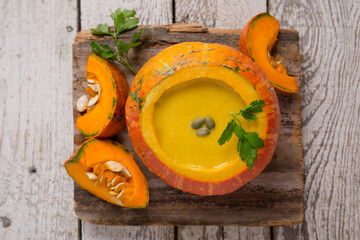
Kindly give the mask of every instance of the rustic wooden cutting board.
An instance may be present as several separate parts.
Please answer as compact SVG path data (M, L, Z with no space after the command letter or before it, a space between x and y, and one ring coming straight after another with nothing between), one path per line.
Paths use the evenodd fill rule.
M126 129L119 133L114 139L127 147L134 153L135 159L149 182L150 199L149 206L145 209L129 209L116 206L103 201L82 189L76 183L74 192L75 206L75 211L78 217L84 221L96 224L117 225L162 225L166 224L179 225L287 225L301 222L303 218L303 193L300 94L282 95L278 94L282 118L280 134L276 151L270 163L263 172L254 180L233 193L221 196L214 196L206 197L189 194L169 186L159 178L148 170L134 151ZM142 45L130 53L130 59L137 71L149 59L163 49L174 44L187 41L197 41L224 44L237 49L239 35L241 30L232 30L208 29L196 24L175 24L163 26L153 26L146 29L141 38ZM113 46L113 40L108 37L96 37L91 35L90 31L80 31L76 37L73 47L73 88L74 124L78 114L75 107L76 101L84 92L87 84L85 80L85 72L88 55L91 53L90 42L94 40ZM301 73L298 32L294 30L280 30L278 40L273 49L273 55L282 57L290 75L295 76L298 82L299 90L301 85ZM75 150L85 140L74 126L74 138ZM129 86L135 76L121 65L120 69L125 73ZM122 33L121 38L128 42L131 38L135 30Z

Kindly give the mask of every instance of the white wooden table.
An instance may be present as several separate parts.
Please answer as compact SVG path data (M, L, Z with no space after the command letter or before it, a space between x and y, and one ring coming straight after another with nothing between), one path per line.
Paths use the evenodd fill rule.
M65 0L0 0L0 203L0 239L199 239L360 239L360 33L360 0L289 0L285 1L275 0L145 0L119 0L115 1ZM91 225L78 220L73 211L73 182L63 169L63 163L73 151L71 46L77 31L94 27L99 23L110 22L109 13L118 7L136 9L142 24L167 24L175 22L198 22L210 28L242 28L250 17L260 12L267 11L279 19L282 28L294 28L300 32L301 45L303 84L301 91L302 101L305 201L305 218L302 224L290 227L186 226L112 227Z

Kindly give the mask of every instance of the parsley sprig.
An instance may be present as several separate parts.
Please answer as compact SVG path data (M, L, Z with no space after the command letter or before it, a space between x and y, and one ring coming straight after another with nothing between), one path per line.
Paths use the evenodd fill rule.
M115 12L111 13L110 17L114 20L114 28L112 32L109 27L106 23L98 25L97 29L91 29L92 35L111 35L114 39L117 50L115 53L107 44L99 44L95 41L91 42L91 48L94 53L100 56L105 59L116 61L123 65L136 74L136 72L130 62L128 58L128 53L130 49L138 46L142 43L138 41L145 28L142 28L139 32L135 33L129 44L119 40L118 35L122 32L137 27L139 20L136 16L135 18L136 13L135 11L126 9L122 11L119 7Z
M242 116L245 120L249 121L253 121L257 119L257 117L254 113L261 112L264 105L265 104L263 100L256 100L252 102L251 101L250 105L240 110L239 113L231 113L233 117L229 122L218 141L219 144L222 145L229 141L232 137L234 133L238 138L237 151L242 160L246 162L247 168L252 169L255 161L258 156L257 149L264 147L264 141L260 138L256 132L246 132L242 126L240 120L238 116Z

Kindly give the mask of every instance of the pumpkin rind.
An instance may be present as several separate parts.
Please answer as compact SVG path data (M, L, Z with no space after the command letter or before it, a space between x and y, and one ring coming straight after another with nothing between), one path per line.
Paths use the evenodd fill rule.
M76 126L85 138L97 137L98 138L105 138L115 136L125 125L125 111L124 109L129 90L128 84L124 76L119 69L109 62L93 54L89 56L86 70L87 78L91 79L94 75L99 81L102 89L98 102L92 110L83 115L79 115L77 119ZM105 106L97 106L103 104L104 101ZM92 125L96 124L96 126Z
M132 208L143 208L148 205L149 197L148 184L146 179L137 165L130 151L120 144L111 140L101 140L92 138L83 143L77 150L64 164L64 166L70 176L84 189L96 196L106 201L116 205ZM123 201L123 205L120 204L115 197L111 197L107 191L105 191L88 178L86 172L90 171L94 165L100 162L105 162L107 161L116 161L123 165L130 171L135 188L133 194L129 200Z
M279 21L269 14L267 13L260 13L252 18L243 29L240 35L239 42L239 51L252 59L264 72L271 83L279 92L287 94L299 92L296 81L294 77L288 75L283 63L277 63L276 59L270 56L271 50L275 42L276 42L280 27ZM256 33L257 35L253 37Z
M219 195L232 192L239 188L246 183L254 179L265 167L269 162L275 150L280 127L280 116L278 100L275 92L262 70L247 57L239 52L229 47L223 45L194 42L177 44L165 49L146 63L141 69L136 76L131 87L130 94L126 104L126 120L129 134L135 150L148 168L171 186L193 194L202 195ZM247 169L227 179L218 182L202 181L184 176L174 171L160 160L146 142L142 133L141 122L142 108L146 98L147 93L154 87L162 81L166 81L167 76L174 74L178 70L194 66L215 66L221 68L227 68L246 78L255 88L260 98L266 102L263 110L266 116L266 128L264 141L265 147L258 150L258 159L256 160L252 170Z

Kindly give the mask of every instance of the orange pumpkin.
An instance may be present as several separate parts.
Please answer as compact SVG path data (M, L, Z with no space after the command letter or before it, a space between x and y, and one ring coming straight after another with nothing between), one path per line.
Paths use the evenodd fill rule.
M70 176L84 189L98 197L110 203L125 207L134 208L143 208L148 205L149 197L148 186L147 181L134 160L132 155L129 150L117 142L109 140L90 139L83 143L78 149L64 164L65 168Z
M87 80L99 85L100 86L99 97L96 104L91 108L89 108L85 114L79 115L76 122L76 126L85 138L89 138L93 137L104 138L110 137L116 135L125 125L124 109L129 89L128 84L123 74L112 64L96 55L90 55L88 59L86 71ZM90 96L96 96L96 94L91 88L86 88L87 92L89 92Z
M277 142L280 125L280 114L277 96L262 70L249 58L237 51L224 45L193 42L186 42L168 47L152 58L143 66L134 79L126 105L126 120L129 134L135 150L149 169L170 185L186 192L201 195L219 195L232 192L259 175L272 158ZM258 120L250 122L243 120L242 125L246 131L256 131L264 141L265 146L258 151L258 156L252 169L248 169L237 153L237 147L235 139L220 147L217 141L231 118L231 112L237 112L258 98L265 101L263 112L257 113ZM198 137L190 126L193 119L208 116L215 120L215 127L210 134L204 137Z
M275 42L276 42L280 27L279 21L267 13L262 13L253 17L247 24L241 33L239 41L239 50L244 54L249 57L262 69L273 86L282 93L297 93L298 91L297 83L295 78L288 75L282 61L271 56L271 50Z

